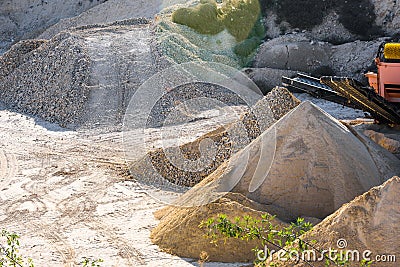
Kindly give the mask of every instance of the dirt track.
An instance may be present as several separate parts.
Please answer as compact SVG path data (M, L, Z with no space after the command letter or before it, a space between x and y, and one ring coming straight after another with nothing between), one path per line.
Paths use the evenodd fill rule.
M194 266L191 262L159 251L157 246L151 244L149 237L150 229L157 224L152 213L163 206L149 195L135 181L125 181L127 177L121 143L122 133L93 134L93 131L71 132L49 123L0 108L0 193L0 229L5 228L20 234L22 246L21 253L32 257L37 266L76 266L83 257L103 258L105 262L102 266ZM196 122L201 124L202 130L207 131L220 125L221 121L206 120ZM191 137L195 136L193 132L185 131ZM209 266L238 266L218 264ZM192 127L200 135L198 127Z

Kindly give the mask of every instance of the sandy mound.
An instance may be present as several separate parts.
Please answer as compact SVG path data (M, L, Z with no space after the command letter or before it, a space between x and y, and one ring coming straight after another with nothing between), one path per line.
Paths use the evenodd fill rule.
M381 185L373 188L364 194L359 196L349 203L345 204L338 210L324 220L312 230L304 235L302 239L310 241L317 240L315 247L321 250L330 248L335 249L339 249L337 244L339 239L345 239L348 245L342 250L358 250L362 260L362 252L369 249L372 253L370 256L373 261L376 255L394 255L400 251L400 242L396 233L400 232L399 222L400 218L399 201L398 197L400 193L400 177L394 177ZM385 262L375 262L376 266L397 266L395 263ZM325 266L321 263L311 263L315 266ZM352 262L353 266L360 266L356 263ZM295 266L306 266L304 263Z
M399 154L400 152L400 141L385 136L385 134L373 131L374 130L366 130L365 129L364 134L370 138L379 145L386 149L390 152L394 154Z
M279 121L232 160L231 165L236 167L235 161L240 162L249 156L249 160L244 174L233 191L240 192L259 203L270 203L284 207L297 216L308 216L322 218L333 212L343 204L349 201L399 172L400 165L390 173L381 173L377 165L381 163L375 162L370 150L349 131L336 120L309 102L303 102L300 106ZM274 137L276 141L275 148L266 145L273 144ZM263 165L258 166L258 159L260 159Z
M238 192L257 202L282 207L285 211L278 214L288 213L294 219L299 216L323 218L333 212L345 203L400 172L400 163L395 157L377 145L371 145L359 139L335 119L309 102L303 102L266 131L249 145L223 164L214 172L178 200L177 205L201 205L214 200L228 191Z
M304 102L279 121L239 154L231 160L231 165L236 166L248 156L249 160L243 176L233 190L244 194L251 199L263 203L270 203L284 207L296 216L307 216L323 218L337 209L343 204L399 172L400 165L396 159L391 158L391 162L376 161L374 154L378 152L370 150L348 130L336 120L309 102ZM393 168L383 171L378 165L389 165ZM269 146L274 146L275 139L275 150ZM259 158L262 164L258 166Z
M218 199L232 196L229 191L240 194L237 205L254 201L260 206L253 206L260 211L265 211L275 215L281 220L288 221L300 216L304 217L323 218L336 210L342 205L375 186L381 184L383 180L390 178L393 173L400 173L400 165L398 159L392 158L376 161L387 154L378 154L383 149L378 146L370 148L336 120L309 102L304 102L290 112L229 160L225 162L210 175L183 195L174 204L178 207L164 209L160 214L166 214L161 220L160 225L153 230L152 241L167 251L186 257L196 257L200 250L205 250L202 233L195 227L200 221L222 212L231 212L228 208L221 209ZM235 258L228 257L228 261L249 260L246 253L238 243L233 248L229 247L229 251L239 251ZM210 251L211 255L218 255L219 259L224 258L225 252L220 249L219 252ZM188 244L200 244L202 247L189 248ZM233 215L248 214L240 210Z
M276 88L259 101L253 108L254 113L247 113L242 116L241 120L226 127L222 127L201 137L193 142L188 143L178 147L167 148L165 152L162 148L153 151L149 151L147 155L132 164L131 171L133 177L139 181L154 183L148 178L161 175L163 178L172 183L183 186L193 186L199 182L211 173L234 153L246 146L249 142L257 137L277 120L283 116L293 108L299 104L298 100L284 88ZM188 168L184 168L182 164L176 164L179 160L179 153L186 159L195 161L201 158L198 171ZM216 148L216 150L202 148L206 143L211 141ZM240 125L244 125L246 132L244 137L241 133L235 132ZM213 157L213 161L208 161L209 157ZM258 114L256 118L254 114ZM212 153L209 156L208 152Z
M160 224L152 231L151 236L152 241L162 249L170 253L184 257L195 258L199 258L200 253L204 251L208 253L210 261L231 262L246 262L253 261L255 256L252 249L261 244L256 241L247 242L237 239L228 239L225 243L222 241L217 243L217 246L210 244L210 240L205 238L206 229L202 229L198 227L201 222L210 218L215 217L219 214L226 214L229 219L246 215L261 219L261 215L271 208L266 205L259 204L247 199L240 194L229 193L222 198L213 203L199 207L187 208L167 207L155 213L156 217L161 220ZM272 221L276 225L284 225L286 224L277 219Z

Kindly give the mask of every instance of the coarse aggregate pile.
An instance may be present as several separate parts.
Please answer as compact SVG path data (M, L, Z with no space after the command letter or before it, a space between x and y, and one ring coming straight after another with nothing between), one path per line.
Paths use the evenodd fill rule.
M0 100L9 107L17 111L36 116L67 128L92 127L99 125L113 125L121 123L124 110L131 95L150 75L154 74L150 43L149 21L141 18L115 22L107 25L89 25L59 33L49 40L35 40L21 41L0 57ZM142 45L136 45L135 39Z
M88 96L88 89L86 85L89 79L90 61L85 51L84 44L82 38L71 33L65 32L48 41L24 41L13 48L0 57L1 65L9 66L1 72L0 95L0 100L13 109L40 117L51 122L56 122L64 125L75 123L82 113L83 107Z
M199 182L212 172L233 154L244 147L285 114L298 105L299 101L286 89L277 87L264 97L252 108L252 112L246 112L239 121L231 125L223 126L199 138L193 142L185 144L177 148L156 149L152 151L148 151L147 155L135 162L131 166L131 172L134 178L145 183L152 182L151 177L160 175L165 179L174 184L191 187ZM187 160L198 160L201 156L199 148L202 142L207 139L211 139L217 151L205 149L205 153L210 152L214 153L212 162L199 162L200 167L200 171L193 171L183 168L178 167L173 163L180 160L179 158L180 154L175 153L178 148ZM239 125L243 125L246 131L245 134L234 132L239 128ZM209 157L203 155L202 159L208 159Z

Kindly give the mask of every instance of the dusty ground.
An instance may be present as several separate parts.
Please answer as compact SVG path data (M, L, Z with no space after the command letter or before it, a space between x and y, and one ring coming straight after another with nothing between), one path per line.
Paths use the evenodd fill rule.
M98 129L94 130L68 131L53 124L8 110L0 105L0 229L4 228L21 234L22 254L32 257L37 266L77 266L82 257L103 258L105 263L101 266L197 266L196 260L183 259L160 251L150 240L150 230L158 224L152 212L166 206L152 197L163 193L153 194L134 181L128 181L122 144L122 133ZM139 34L140 30L126 30L127 26L121 26L118 32L105 29L90 29L81 31L85 46L94 62L94 71L91 77L94 82L92 90L96 90L102 95L111 92L105 89L128 79L126 74L134 70L134 65L126 66L124 58L139 62L149 62L148 47L144 45L149 37ZM74 18L63 20L43 33L42 37L48 38L69 27L107 23L134 17L138 15L152 17L166 1L142 1L110 0ZM232 116L216 116L196 121L183 128L175 127L170 128L181 134L176 140L168 140L172 144L178 142L187 142L236 118ZM352 119L363 116L363 112L356 112L324 102L318 102L334 116L341 119ZM105 106L117 109L127 104L122 102L100 102L98 98L93 100L91 107L96 117L90 117L89 123L106 116L99 116L99 111ZM241 264L206 263L209 267L241 266ZM160 145L156 130L151 130L154 147ZM140 84L149 77L139 76L132 84ZM133 142L143 142L139 132ZM135 51L140 51L140 57L134 56Z
M37 266L77 266L82 257L103 258L105 263L101 266L196 266L196 261L183 259L159 251L158 247L152 244L149 239L150 231L157 223L153 216L154 211L164 206L152 197L136 182L128 181L124 163L121 132L97 134L87 131L73 132L34 118L9 111L0 106L0 229L4 228L21 234L22 254L32 257ZM216 117L195 122L198 125L189 125L183 133L182 140L187 140L214 129L224 121L231 121L236 118L230 116L222 118ZM240 264L217 264L207 263L206 266L240 266ZM136 141L141 142L140 134ZM156 136L152 141L157 142Z

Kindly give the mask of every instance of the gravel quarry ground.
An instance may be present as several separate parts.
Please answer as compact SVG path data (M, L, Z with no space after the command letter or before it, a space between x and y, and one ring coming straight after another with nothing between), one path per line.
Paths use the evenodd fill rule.
M182 25L161 22L170 18L160 11L167 6L186 1L148 0L98 0L77 8L70 3L65 4L65 11L44 29L30 23L33 18L22 18L27 27L21 28L19 38L30 35L39 38L18 43L6 52L1 48L11 46L10 35L3 46L0 37L0 228L17 233L21 236L21 254L32 258L36 266L79 266L84 257L105 260L100 266L174 266L241 267L249 264L208 262L201 266L196 259L185 259L162 250L150 240L151 231L161 222L153 215L178 197L178 193L146 186L134 180L130 163L140 160L148 151L141 151L144 141L147 149L172 148L187 144L229 125L235 125L250 110L229 93L218 91L211 84L222 77L227 78L222 85L234 85L235 89L254 89L245 75L246 71L219 69L212 64L206 66L190 65L188 69L178 67L167 69L173 61L181 63L195 59L210 60L239 68L230 50L228 57L220 51L231 49L227 44L236 42L226 30L215 36L203 36ZM375 53L376 39L373 44L354 42L338 46L338 52L325 60L330 64L333 58L338 59L334 66L350 68L350 73L360 75L362 69L371 59L363 54L364 50ZM131 98L145 82L148 90L142 99L141 107L151 106L154 117L141 118L151 127L144 130L133 127L124 133L123 123ZM312 102L337 119L348 122L366 116L363 112L303 94L295 94L299 100ZM387 129L361 118L364 123L362 127L400 158L400 129ZM283 72L305 71L300 69L283 69L263 66L272 86L278 86ZM205 85L190 84L191 89L174 92L175 88L187 82L187 78L201 78ZM204 106L189 103L188 96L218 99L219 104L207 102ZM299 38L297 33L290 33L286 38L300 39L308 44L301 47L307 52L315 43L304 37ZM31 13L38 11L41 19L49 17L51 12L37 4ZM284 110L291 105L279 102L279 96L273 95L271 101L276 108ZM160 92L172 93L154 105L146 105ZM155 129L163 119L171 119L171 124ZM287 45L281 41L275 46L289 52ZM291 63L305 63L299 59L292 52ZM18 0L18 15L22 9L25 0ZM185 246L196 246L197 242L184 242ZM0 5L0 23L5 15ZM131 117L143 114L133 109ZM193 43L187 42L185 34L191 36ZM211 52L215 47L221 50L215 54ZM125 153L129 139L129 156ZM296 120L291 131L298 129ZM7 0L7 5L17 0ZM305 54L300 50L301 59ZM263 96L256 93L258 99Z
M125 181L128 177L122 146L122 132L97 134L89 130L73 132L42 120L7 110L1 105L0 112L0 183L1 187L0 228L19 233L21 237L21 253L32 257L36 266L76 266L83 257L102 258L105 266L198 266L195 260L183 259L160 251L156 245L152 244L149 237L151 229L158 224L152 213L165 205L153 198L141 185L133 181ZM229 123L237 118L224 116L197 121L182 128L185 135L175 141L193 140L197 135L213 130L222 123ZM209 263L208 266L240 266L240 264ZM154 144L158 141L155 133ZM142 141L138 133L138 142Z

